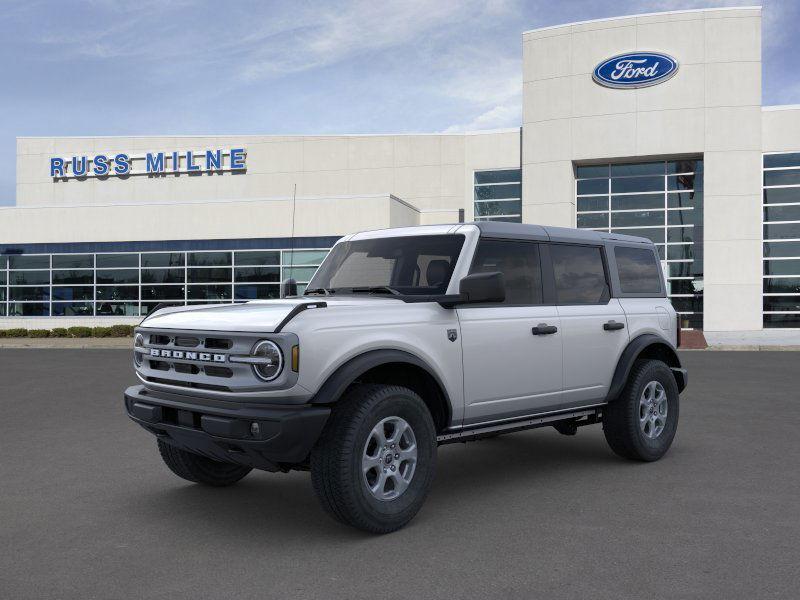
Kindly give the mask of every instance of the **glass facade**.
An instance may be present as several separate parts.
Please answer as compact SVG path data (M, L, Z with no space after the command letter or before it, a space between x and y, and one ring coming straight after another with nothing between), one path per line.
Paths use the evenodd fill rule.
M667 277L669 297L680 316L682 328L701 329L703 325L703 162L699 159L677 160L576 166L576 193L577 227L647 237L656 244Z
M280 297L280 282L292 276L298 283L298 293L302 293L319 265L328 253L328 249L275 250L229 250L158 252L127 252L0 255L0 316L94 316L127 317L143 316L159 303L176 304L227 303Z
M521 169L502 169L487 171L474 171L474 221L492 221L521 222Z
M792 153L764 154L763 162L763 327L768 328L800 328L800 152Z

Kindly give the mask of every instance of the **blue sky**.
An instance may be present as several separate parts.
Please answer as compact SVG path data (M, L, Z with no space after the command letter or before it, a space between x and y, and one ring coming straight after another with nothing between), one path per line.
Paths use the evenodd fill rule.
M400 2L305 2L140 0L128 3L115 0L70 1L2 0L0 4L0 47L4 59L0 107L0 204L14 204L16 136L211 134L309 134L452 131L514 127L521 124L521 33L528 29L574 21L629 14L703 7L753 5L753 1L616 0L504 1L407 0ZM764 0L763 104L800 104L800 73L795 58L800 55L800 3L796 0Z

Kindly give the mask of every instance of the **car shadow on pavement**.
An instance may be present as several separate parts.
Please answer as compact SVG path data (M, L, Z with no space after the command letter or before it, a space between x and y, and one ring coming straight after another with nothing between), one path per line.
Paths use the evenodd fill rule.
M320 538L359 539L369 535L339 524L327 516L316 501L308 472L266 473L255 471L231 488L212 488L173 479L169 487L150 486L130 499L132 511L145 522L158 526L159 521L167 521L171 530L193 531L197 535L210 535L262 543L267 540L271 546L282 538L291 539L307 534ZM464 444L440 447L437 475L429 501L423 511L425 521L436 518L439 511L452 511L454 497L462 507L489 489L500 492L513 490L521 485L535 488L546 487L553 478L562 479L566 470L577 479L588 470L622 461L611 453L601 435L565 437L550 433L525 432Z

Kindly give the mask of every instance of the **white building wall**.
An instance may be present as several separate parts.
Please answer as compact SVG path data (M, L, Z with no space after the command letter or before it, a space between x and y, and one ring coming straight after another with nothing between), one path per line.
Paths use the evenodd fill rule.
M762 140L764 153L775 152L800 152L800 105L790 105L788 106L771 106L762 108Z
M17 207L72 206L192 202L289 197L296 191L297 197L335 197L392 194L428 215L423 222L457 222L459 208L472 212L472 174L475 169L520 167L519 129L505 131L465 134L330 136L117 137L81 138L18 138ZM227 173L159 176L133 175L125 179L115 178L54 181L49 175L50 158L127 152L132 155L158 151L224 149L241 146L247 150L247 171L242 174ZM347 221L333 225L347 227Z
M307 198L298 198L293 202L292 197L195 203L130 204L126 205L10 208L0 208L0 229L2 242L7 244L24 243L116 242L166 240L196 240L267 238L290 238L293 226L295 237L338 236L362 230L416 225L420 224L420 211L390 194L378 195Z
M759 8L688 11L619 18L560 26L527 32L523 37L524 52L523 221L575 226L574 163L616 161L697 154L705 158L705 256L704 327L708 330L752 330L761 328L761 71L761 12ZM664 83L641 89L609 89L596 84L590 75L597 64L614 55L637 50L662 51L678 59L679 73Z

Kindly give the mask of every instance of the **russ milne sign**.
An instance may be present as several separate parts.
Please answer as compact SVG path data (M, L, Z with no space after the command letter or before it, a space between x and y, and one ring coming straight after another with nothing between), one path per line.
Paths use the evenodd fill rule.
M603 86L613 88L639 88L659 84L675 75L678 69L678 62L668 55L654 52L635 52L614 56L597 65L593 73L593 78L595 82Z
M246 150L242 148L233 148L229 150L214 149L197 152L193 151L149 152L142 155L130 155L126 153L118 153L113 155L99 154L91 156L51 157L50 162L50 176L55 179L114 177L134 175L164 175L169 174L213 172L234 172L246 170Z

